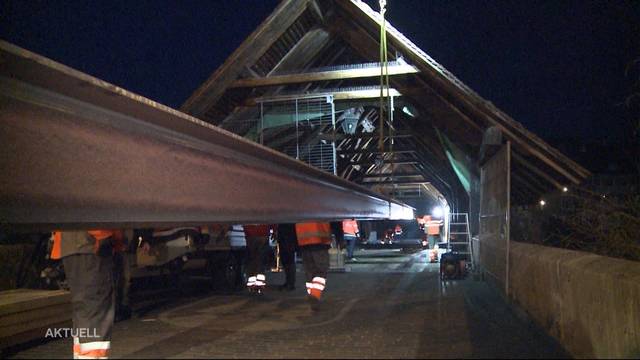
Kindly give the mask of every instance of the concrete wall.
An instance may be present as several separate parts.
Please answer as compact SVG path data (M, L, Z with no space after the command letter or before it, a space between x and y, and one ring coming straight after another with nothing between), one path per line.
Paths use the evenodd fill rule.
M587 253L516 242L511 242L510 253L510 286L509 297L518 305L527 312L530 317L549 332L554 337L574 356L580 358L640 358L640 262L617 259Z

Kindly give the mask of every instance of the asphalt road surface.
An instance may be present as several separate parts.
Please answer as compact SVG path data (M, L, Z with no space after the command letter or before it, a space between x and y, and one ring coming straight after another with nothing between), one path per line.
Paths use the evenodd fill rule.
M356 262L346 264L345 272L330 272L321 310L313 312L306 302L302 269L299 263L296 291L281 292L275 287L283 282L283 273L268 273L268 289L262 297L256 297L243 292L224 294L209 290L205 278L191 278L187 287L180 292L160 288L140 290L134 297L136 312L134 318L116 323L112 343L112 357L139 358L448 358L555 358L567 356L557 344L534 325L515 313L487 284L470 276L463 280L442 282L439 278L437 264L427 264L427 253L419 250L385 249L371 249L356 251ZM72 342L69 338L34 345L12 355L16 358L52 358L71 357Z

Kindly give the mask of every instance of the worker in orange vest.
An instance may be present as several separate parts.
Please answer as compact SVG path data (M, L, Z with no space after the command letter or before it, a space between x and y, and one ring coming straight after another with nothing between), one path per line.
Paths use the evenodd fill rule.
M347 259L351 261L356 261L353 255L355 247L356 241L360 234L357 221L354 219L347 220L343 220L342 224L342 228L344 235L344 239L347 244Z
M111 345L111 335L114 321L115 307L115 300L113 284L113 252L124 250L124 237L122 232L117 230L92 230L88 231L54 231L51 259L62 259L64 270L71 294L73 330L72 334L74 341L73 350L74 358L108 358Z
M429 246L432 250L438 242L440 235L440 227L443 223L442 220L438 220L434 219L428 214L425 218L425 224L427 231Z
M243 225L246 240L248 257L247 262L247 287L250 292L260 295L263 293L266 286L266 280L264 259L266 248L269 243L269 237L273 226L263 224L259 225Z
M326 279L329 267L329 249L332 241L331 232L331 224L324 222L309 222L305 223L299 223L295 225L298 245L302 255L306 281L307 298L313 310L318 310L319 303L326 285Z

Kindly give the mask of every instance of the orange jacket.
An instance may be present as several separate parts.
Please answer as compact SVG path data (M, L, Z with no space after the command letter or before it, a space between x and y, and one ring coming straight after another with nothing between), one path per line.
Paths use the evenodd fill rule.
M342 224L342 228L345 235L349 235L356 236L359 232L358 225L356 220L343 220Z
M300 223L295 226L296 230L296 234L299 246L303 246L321 244L331 244L331 225L328 223L324 223L315 222L311 223Z
M86 232L96 240L94 246L94 253L97 253L98 250L102 241L111 237L113 237L113 252L125 251L124 236L123 231L117 230L90 230ZM54 231L53 236L53 245L51 253L51 259L59 259L69 254L63 254L62 247L62 231Z
M440 226L443 222L440 220L434 220L429 216L427 222L426 220L427 233L430 235L439 235L440 231Z

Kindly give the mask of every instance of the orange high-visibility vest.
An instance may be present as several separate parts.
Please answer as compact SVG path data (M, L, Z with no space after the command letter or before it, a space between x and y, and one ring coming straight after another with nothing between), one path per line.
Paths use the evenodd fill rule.
M125 248L124 243L124 235L122 231L118 230L90 230L86 232L97 240L94 245L94 252L97 252L100 246L100 242L113 236L113 247L114 251L124 251ZM53 245L50 257L57 260L69 254L62 254L62 231L54 231L53 236Z
M331 227L329 223L302 223L296 224L296 233L298 244L301 246L313 245L318 244L331 244Z
M356 220L343 220L342 224L342 228L345 235L349 235L356 236L359 232L358 226Z
M439 235L440 231L439 229L441 222L440 220L433 220L429 219L426 223L427 229L427 233L430 235Z

